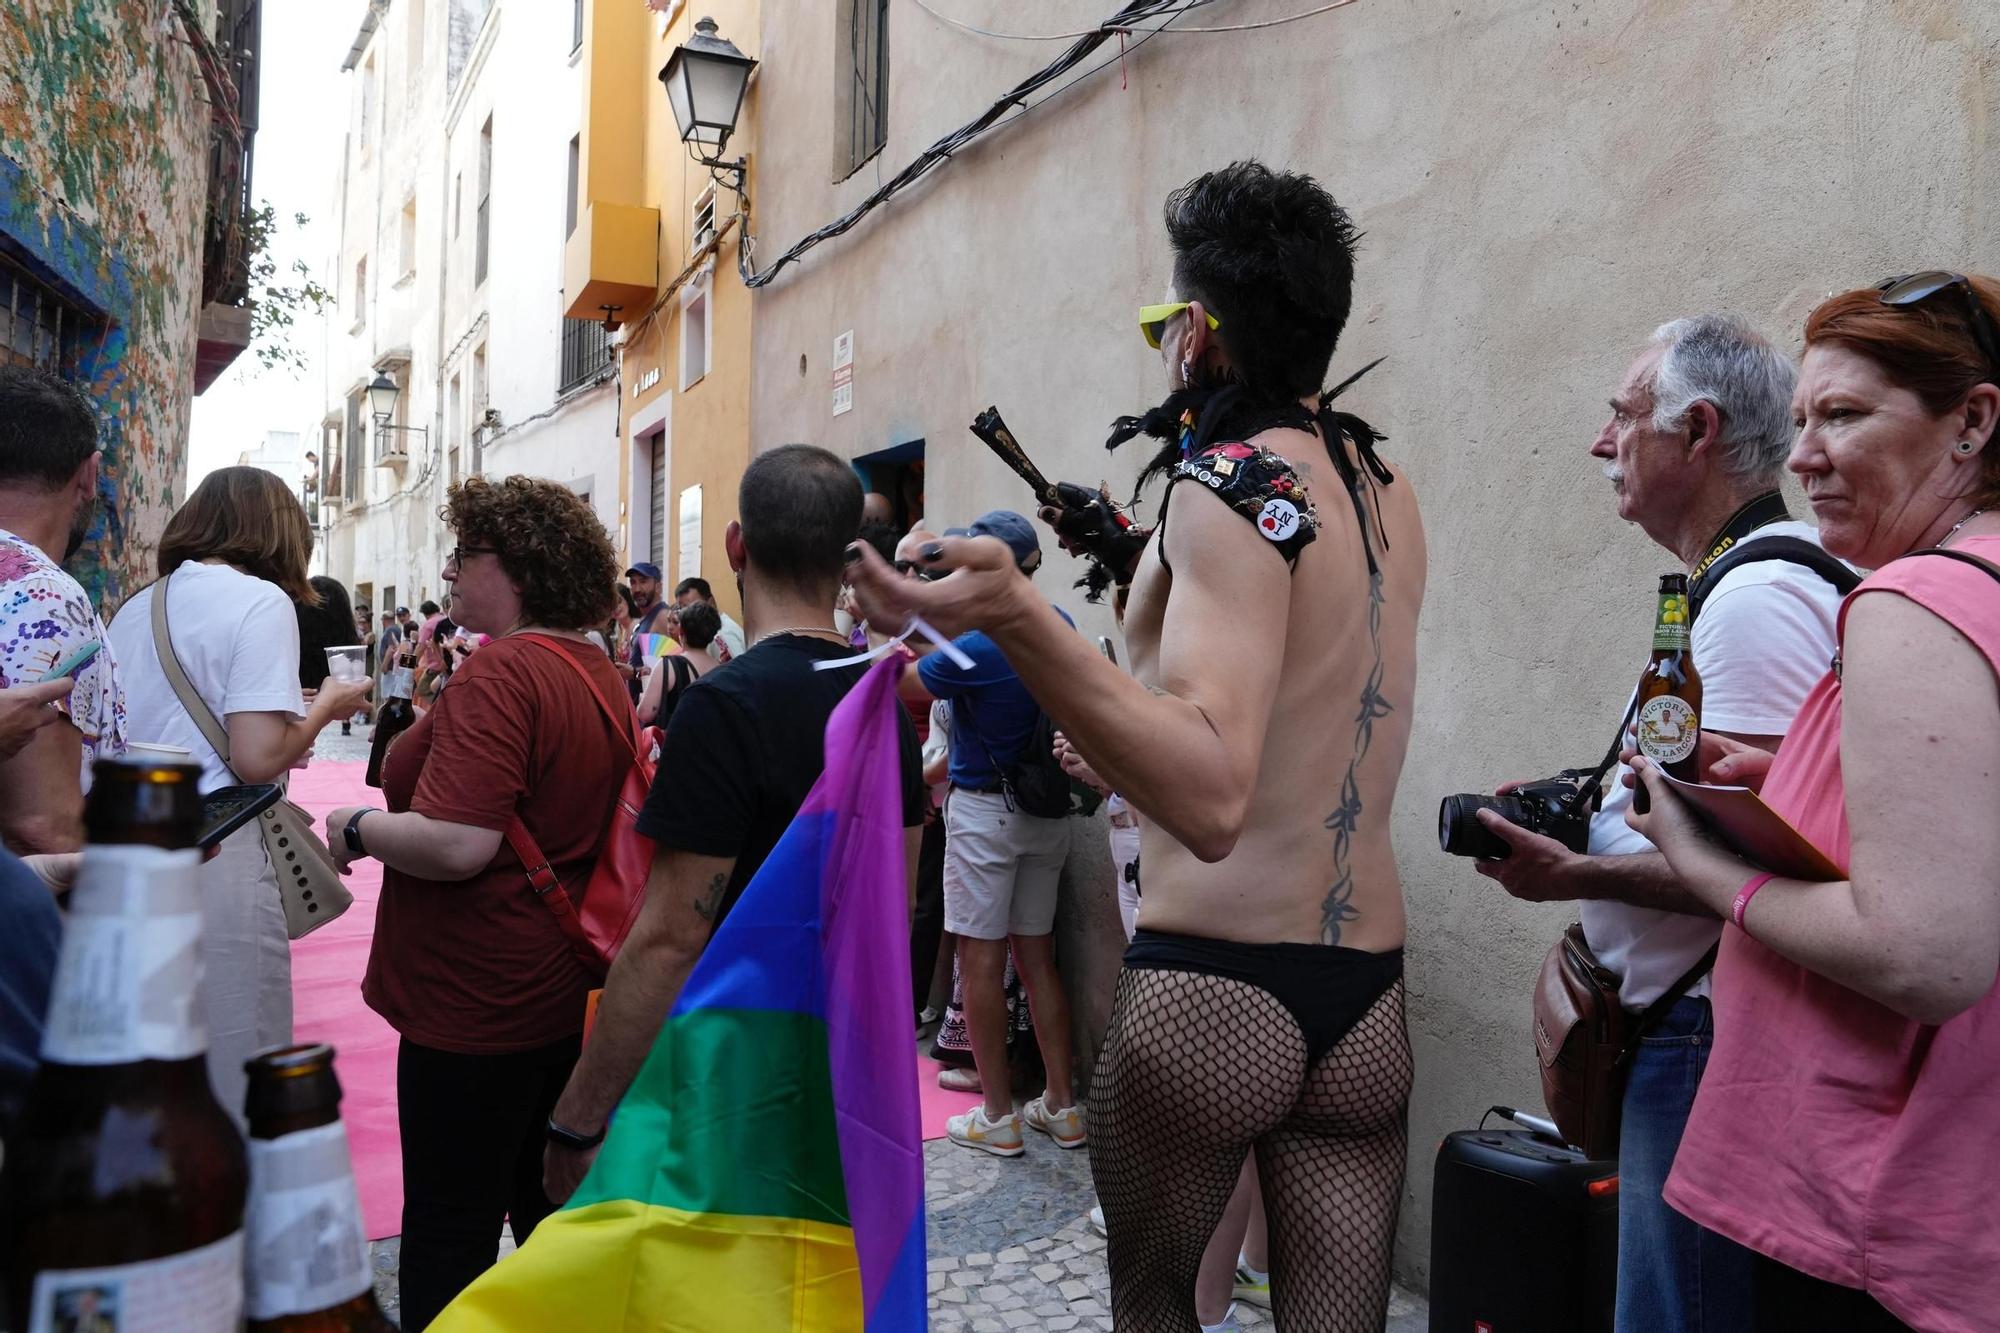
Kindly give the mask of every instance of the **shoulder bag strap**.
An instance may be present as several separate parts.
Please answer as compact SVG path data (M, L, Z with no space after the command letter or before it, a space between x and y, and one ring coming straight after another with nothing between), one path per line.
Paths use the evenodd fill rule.
M1721 944L1719 940L1693 966L1673 983L1658 999L1641 1013L1630 1029L1615 1062L1622 1065L1635 1053L1642 1039L1657 1029L1677 1002L1698 982L1714 968Z
M151 622L156 652L163 670L180 703L224 764L234 777L229 741L226 729L213 713L187 676L171 643L167 613L167 588L171 576L163 576L153 586Z
M1706 571L1697 586L1690 589L1690 623L1697 618L1708 597L1718 589L1724 576L1739 566L1776 560L1798 565L1812 571L1843 596L1853 591L1860 583L1860 576L1851 568L1816 544L1795 537L1771 536L1745 542L1724 556Z
M1962 550L1942 547L1935 547L1912 553L1914 555L1933 555L1947 557L1979 568L2000 581L2000 566L1981 557Z
M574 905L547 858L517 812L503 834L522 866L533 891L551 913L574 953L588 964L602 970L602 960L586 936ZM519 637L536 643L568 664L582 677L586 688L612 726L614 735L626 736L626 730L581 664L545 636L529 634ZM639 738L637 718L628 705L631 730L626 742L636 764Z
M606 700L587 670L571 655L546 636L529 633L517 636L525 641L534 643L555 655L582 679L590 695L611 726L614 734L622 737L636 762L640 743L640 726L637 715L628 701L622 720Z
M1011 812L1015 805L1015 785L1010 770L1000 765L990 748L976 722L976 714L971 705L970 693L965 693L955 697L951 702L954 710L962 703L965 707L967 728L987 758L994 772L1006 805Z

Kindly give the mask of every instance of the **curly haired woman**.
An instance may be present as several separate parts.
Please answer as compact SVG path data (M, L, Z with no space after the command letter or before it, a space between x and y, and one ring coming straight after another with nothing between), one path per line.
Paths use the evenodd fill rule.
M348 808L328 815L329 844L343 862L372 856L383 864L383 885L363 997L401 1033L397 1077L405 1195L401 1271L404 1327L421 1328L493 1260L503 1219L519 1244L552 1208L540 1185L545 1122L578 1057L587 994L599 979L569 946L554 916L532 889L503 832L517 816L572 893L587 882L630 752L604 715L630 716L630 702L614 667L585 634L610 616L618 568L609 538L586 502L556 483L514 475L500 482L474 477L451 489L441 516L457 537L441 576L453 587L452 615L462 627L492 639L454 671L433 708L395 742L383 769L387 810Z

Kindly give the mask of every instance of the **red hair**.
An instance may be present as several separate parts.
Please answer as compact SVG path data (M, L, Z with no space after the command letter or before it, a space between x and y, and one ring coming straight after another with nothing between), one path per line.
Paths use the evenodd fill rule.
M1877 288L1864 288L1832 296L1809 313L1805 327L1806 346L1836 342L1874 361L1894 384L1915 394L1929 412L1938 416L1959 407L1979 383L2000 383L2000 368L1990 364L1980 349L1968 309L1957 292L1946 290L1917 303L1899 306L1882 303ZM1970 497L1979 505L2000 504L2000 439L1993 440L1982 453L1980 482ZM2000 327L2000 281L1978 275L1967 275L1981 305L1996 327Z

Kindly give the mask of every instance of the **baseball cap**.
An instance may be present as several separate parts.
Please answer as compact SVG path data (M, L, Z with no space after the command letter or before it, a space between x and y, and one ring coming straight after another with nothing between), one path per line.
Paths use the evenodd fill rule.
M1013 553L1017 567L1025 569L1038 559L1040 554L1039 540L1030 521L1015 511L995 510L982 515L970 525L967 534L973 536L991 536L1004 541Z
M406 606L398 606L395 613L399 616L404 616L409 614L409 608Z
M638 562L628 568L625 573L628 577L635 574L657 582L661 580L662 574L659 565L649 562Z

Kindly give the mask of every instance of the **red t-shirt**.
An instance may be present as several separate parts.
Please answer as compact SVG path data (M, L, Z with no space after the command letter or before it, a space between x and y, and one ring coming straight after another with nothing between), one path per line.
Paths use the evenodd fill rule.
M545 645L553 644L583 665L607 700L624 701L623 684L602 652L587 642L501 638L469 657L428 713L396 740L384 764L384 796L391 812L412 810L437 820L503 831L517 812L573 898L583 892L629 759L581 679ZM385 867L363 997L399 1032L421 1045L462 1053L495 1053L535 1048L581 1032L592 975L576 958L552 915L530 888L518 858L504 841L489 866L462 882L437 882Z

